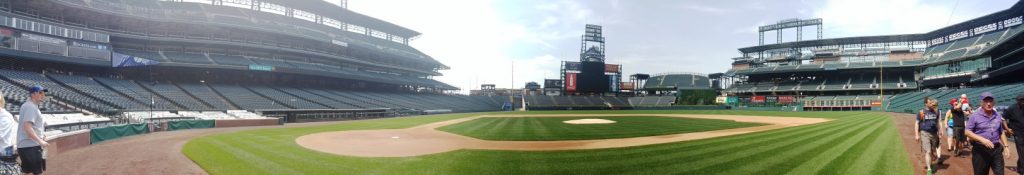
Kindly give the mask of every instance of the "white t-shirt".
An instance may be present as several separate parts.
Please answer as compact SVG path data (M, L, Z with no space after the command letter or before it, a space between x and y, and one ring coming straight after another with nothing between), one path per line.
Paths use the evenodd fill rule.
M18 124L14 119L14 117L10 112L5 109L0 109L0 150L3 150L5 148L16 145L17 137ZM0 151L0 155L3 155L2 151Z

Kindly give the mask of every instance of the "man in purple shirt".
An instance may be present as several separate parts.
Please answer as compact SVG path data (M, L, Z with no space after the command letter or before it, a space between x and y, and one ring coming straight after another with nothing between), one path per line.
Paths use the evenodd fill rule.
M1008 146L1004 132L1003 118L994 110L995 100L990 92L983 92L980 97L982 100L981 107L971 115L967 122L966 133L970 139L974 149L972 151L972 163L975 175L979 175L988 174L990 169L995 174L1004 174L1004 157L1008 156L1008 152L1004 151Z

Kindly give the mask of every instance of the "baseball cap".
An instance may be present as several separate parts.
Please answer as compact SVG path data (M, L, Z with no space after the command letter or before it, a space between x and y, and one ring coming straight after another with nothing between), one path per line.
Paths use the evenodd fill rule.
M1021 94L1017 96L1016 99L1016 100L1020 101L1024 101L1024 94Z
M984 100L986 98L990 98L994 99L993 95L989 92L984 92L980 94L980 99Z
M30 93L41 92L39 91L45 92L49 92L47 91L49 90L44 87L37 85L30 87L29 91Z
M949 103L951 106L955 106L958 101L958 98L954 98L950 100Z

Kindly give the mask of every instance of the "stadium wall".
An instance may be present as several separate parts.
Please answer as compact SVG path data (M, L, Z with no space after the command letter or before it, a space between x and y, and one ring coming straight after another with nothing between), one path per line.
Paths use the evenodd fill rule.
M86 129L66 135L59 135L52 138L46 141L52 145L47 148L49 153L50 154L57 154L65 152L71 150L91 145L90 130Z
M215 120L215 128L233 127L254 126L263 126L278 125L283 124L283 120L274 118L276 119L249 119L227 120Z

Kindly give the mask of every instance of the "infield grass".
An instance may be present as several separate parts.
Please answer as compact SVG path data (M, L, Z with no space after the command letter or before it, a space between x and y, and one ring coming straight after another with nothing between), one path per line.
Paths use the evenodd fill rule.
M423 124L481 114L453 114L358 121L315 127L261 129L212 135L194 139L184 146L183 152L210 174L913 174L913 169L891 118L885 113L861 112L775 112L753 111L553 111L549 112L527 112L539 114L579 114L584 113L607 114L647 114L680 113L804 117L830 118L834 121L754 133L699 140L622 148L562 151L518 151L464 150L408 158L365 158L334 155L306 149L295 143L295 138L303 135L327 131L404 128Z
M625 116L621 117L485 117L442 127L438 130L486 140L519 141L581 140L598 139L625 138L674 134L738 128L766 125L766 124L738 122L726 120L650 116ZM611 124L567 124L562 121L577 119L602 119L616 121Z

